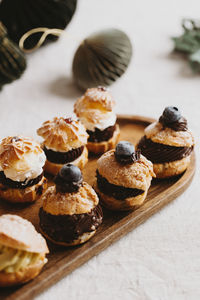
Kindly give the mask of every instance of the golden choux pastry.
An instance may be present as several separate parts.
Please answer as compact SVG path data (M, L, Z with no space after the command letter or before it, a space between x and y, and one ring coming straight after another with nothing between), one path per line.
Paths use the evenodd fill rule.
M79 168L71 164L64 165L54 180L55 181L55 185L48 188L46 192L43 196L43 205L39 212L40 222L40 229L44 236L52 242L59 245L68 246L72 246L84 243L94 235L97 229L102 222L103 214L99 202L98 196L90 185L83 181L81 172Z
M38 275L43 267L47 262L46 255L49 251L45 240L35 229L31 222L19 216L15 215L6 214L1 216L0 217L0 287L4 287L9 286L18 285L29 281Z
M130 143L126 141L122 141L117 144L116 148L105 153L97 160L97 169L96 180L94 184L94 188L99 196L102 204L107 208L113 210L132 210L139 206L144 202L153 177L155 176L152 163L137 151L135 151L134 146Z
M120 132L118 124L116 124L116 115L113 111L114 106L115 102L113 98L109 92L105 87L99 87L87 89L86 93L82 97L78 99L74 106L74 111L79 119L83 123L86 128L89 135L87 147L88 147L89 152L97 154L102 153L114 148L119 138Z
M71 118L55 117L53 120L47 121L43 123L41 127L37 131L38 135L40 135L44 140L42 146L47 158L45 166L45 171L53 175L57 174L64 164L68 163L72 163L82 169L88 161L88 152L86 147L88 135L85 128L80 121Z
M46 159L46 157L39 143L28 137L18 136L8 137L3 139L0 144L0 197L10 202L18 202L22 203L35 201L40 198L47 185L46 179L43 175L43 169Z
M142 154L153 163L154 171L157 178L166 178L179 175L185 171L190 164L191 156L194 146L194 139L192 134L187 125L187 121L181 114L177 107L166 107L158 122L155 122L147 127L145 130L145 135L141 139L138 144L137 148L140 149Z

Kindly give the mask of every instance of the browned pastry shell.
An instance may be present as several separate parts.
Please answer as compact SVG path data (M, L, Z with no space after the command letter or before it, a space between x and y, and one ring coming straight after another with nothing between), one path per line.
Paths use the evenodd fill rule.
M95 230L91 232L83 233L83 234L79 236L79 238L71 242L59 242L52 239L45 233L43 232L41 228L40 229L41 233L49 240L53 243L57 245L69 247L67 246L74 246L85 243L87 241L96 233L96 230Z
M27 137L19 136L14 137L10 136L5 138L1 141L0 148L0 164L2 169L4 170L8 168L16 168L16 163L23 158L24 155L27 155L32 152L36 155L40 155L43 151L39 143L31 138ZM25 171L28 165L24 164L23 169L23 171ZM22 165L20 165L20 169L22 169Z
M71 163L75 165L81 169L83 169L86 164L87 164L88 160L88 151L86 146L84 146L84 149L82 153L76 160L71 162ZM63 164L58 164L51 162L47 160L46 161L44 168L47 173L54 175L56 175L60 170L63 166Z
M0 183L0 198L12 203L27 203L36 201L40 198L47 187L47 181L45 177L43 176L41 180L36 184L32 186L28 187L24 189L11 188Z
M1 271L0 274L0 287L4 287L22 284L32 279L38 275L44 265L46 264L47 260L45 256L49 251L45 240L40 233L37 232L31 222L17 215L7 214L0 216L0 244L4 246L10 247L15 249L39 254L39 260L32 264L16 272L8 273Z
M66 119L62 117L58 118L59 117L55 117L53 120L49 120L43 123L41 127L37 130L38 135L39 135L44 138L44 142L43 143L47 148L59 151L67 152L73 149L78 148L86 144L87 142L88 135L85 128L81 123L80 121L72 119Z
M107 195L100 191L97 185L97 183L95 180L94 187L94 188L97 193L99 197L101 202L100 203L105 207L110 210L123 211L125 211L137 208L138 207L143 203L147 195L147 190L142 194L135 197L133 197L127 198L123 200L119 200L111 196Z
M13 248L25 251L44 254L49 252L45 239L37 232L31 222L17 215L6 214L1 216L0 217L0 243L3 245Z
M108 141L98 142L100 143L88 142L87 145L88 151L95 154L101 154L105 152L114 148L115 148L116 145L118 141L120 136L120 131L118 123L114 132L112 138L111 137Z
M85 182L83 182L82 186L80 186L79 190L75 193L65 193L65 194L57 192L55 186L52 186L47 189L42 198L43 204L43 209L44 211L53 215L68 215L88 213L89 212L98 204L99 200L97 195L91 186Z
M0 272L0 287L6 287L13 286L25 283L31 280L37 276L41 271L46 262L44 258L43 260L39 260L36 264L31 265L17 272L10 273Z
M191 159L191 155L188 156L177 161L168 162L160 164L153 164L154 171L156 175L156 178L167 178L179 175L183 173L188 167L190 163Z
M172 129L165 127L164 129L162 124L158 122L156 122L149 125L149 126L145 128L145 134L147 138L152 140L153 142L162 144L170 146L183 147L190 147L194 145L194 138L190 130L184 131L176 131Z
M151 181L152 177L156 177L153 171L153 166L151 162L141 155L140 159L134 163L130 164L120 164L116 159L114 154L115 150L110 150L102 155L97 162L97 168L101 176L108 180L108 182L112 184L129 188L133 188L145 190L149 188Z
M105 88L98 87L96 88L91 88L87 89L85 93L82 97L77 100L74 106L74 111L78 117L81 112L81 111L91 109L97 109L101 110L112 111L113 108L115 104L115 102L112 96L109 91Z

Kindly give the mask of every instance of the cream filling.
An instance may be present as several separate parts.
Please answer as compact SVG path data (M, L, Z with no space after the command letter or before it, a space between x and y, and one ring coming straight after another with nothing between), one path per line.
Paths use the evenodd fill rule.
M97 128L101 130L103 130L110 126L113 126L116 122L117 117L115 116L117 115L112 112L108 112L106 113L102 113L101 115L101 119L99 116L98 120L93 119L93 120L88 119L86 114L81 116L80 117L80 121L85 125L86 129L91 131L95 131L95 128Z
M17 272L27 267L36 263L43 258L40 253L33 253L21 250L15 249L10 247L4 246L0 244L0 272L10 273Z
M37 178L43 171L43 167L45 163L46 159L44 152L38 153L40 154L36 154L33 152L24 155L20 160L16 161L14 165L12 165L12 167L4 169L0 167L0 171L3 171L6 177L14 181L21 182L27 180L27 182L32 179Z

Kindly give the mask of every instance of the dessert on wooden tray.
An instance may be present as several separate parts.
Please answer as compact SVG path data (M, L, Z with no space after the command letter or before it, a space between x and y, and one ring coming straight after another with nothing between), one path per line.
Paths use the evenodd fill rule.
M45 240L35 229L31 222L16 215L5 214L5 215L0 216L0 286L5 287L7 286L18 285L29 281L38 275L43 267L47 262L46 255L49 251Z
M145 130L145 135L141 139L138 144L138 149L140 149L142 154L148 158L153 164L155 173L157 178L165 178L175 176L180 174L184 172L190 164L191 156L194 146L194 140L193 136L191 132L188 128L187 121L181 114L177 107L166 107L158 122L155 122L147 127Z
M45 237L56 244L66 246L72 246L84 243L94 235L97 229L102 222L102 216L103 218L102 210L99 204L99 200L97 195L91 186L87 183L83 181L82 174L79 168L71 164L68 164L62 167L62 168L54 179L55 185L48 188L43 197L43 206L40 210L39 217L40 215L40 228Z
M51 174L56 175L65 163L72 163L82 169L86 164L88 160L88 152L86 147L88 135L84 126L77 120L71 118L55 117L53 120L47 121L43 123L41 127L37 131L38 135L40 135L44 140L42 146L47 158L45 166L45 171Z
M115 102L112 96L108 90L104 87L93 88L87 89L85 93L82 97L77 100L74 106L74 111L79 119L85 126L89 135L88 141L87 145L89 152L96 154L103 153L115 147L116 144L119 138L120 131L119 130L119 126L116 122L117 117L113 110Z
M33 202L38 199L41 200L31 206L27 214L28 207L23 211L23 207L19 206L9 211L9 204L3 201L8 206L0 217L0 286L8 286L21 284L34 278L40 271L47 261L45 257L48 250L45 240L35 229L30 222L18 216L7 214L18 212L32 221L35 226L39 225L41 232L48 240L57 245L64 246L75 246L86 242L94 235L99 227L106 233L113 239L109 230L117 220L123 221L124 216L121 211L126 211L129 221L124 219L125 225L134 223L130 216L144 215L148 218L150 209L155 211L166 204L166 200L154 203L154 194L160 195L160 188L157 193L148 192L153 178L166 178L173 177L174 182L178 181L175 176L181 174L189 167L190 171L188 180L184 179L188 185L194 173L194 156L192 156L194 145L194 139L192 134L188 129L187 122L176 107L166 107L158 122L142 121L146 118L118 118L123 140L117 144L120 133L119 126L116 122L116 116L113 111L114 101L107 89L103 87L89 89L75 104L74 109L79 119L56 117L52 120L44 122L37 132L43 139L42 148L39 143L30 138L19 136L8 137L3 139L0 145L0 197L9 202ZM96 234L98 245L87 249L96 253L108 245L106 238L102 242L100 236ZM47 181L43 175L43 169L55 176L47 188ZM163 192L168 185L171 189L172 183L167 179L158 184L165 186L161 188ZM104 211L107 219L102 224L103 218L101 204L113 212ZM115 228L112 235L118 237L121 229ZM100 156L92 156L88 164L88 151ZM80 168L87 176L84 182ZM186 188L182 182L179 194ZM145 130L142 138L144 123L149 125ZM130 141L137 145L136 149ZM124 126L124 121L130 124ZM192 157L192 167L189 166ZM170 199L176 198L170 194ZM138 128L132 127L131 122ZM145 206L149 205L146 213Z
M20 136L10 136L3 139L0 145L0 197L10 202L18 202L22 203L35 201L40 198L47 185L45 177L43 175L43 168L46 159L45 155L38 142L34 141L32 138Z
M116 148L107 152L100 157L97 162L97 172L96 176L95 189L100 198L101 201L104 206L112 210L131 210L141 205L144 201L147 195L148 190L151 184L152 177L156 177L153 171L153 166L151 162L147 160L144 156L140 154L140 151L135 151L134 146L130 143L126 141L122 141L117 144Z

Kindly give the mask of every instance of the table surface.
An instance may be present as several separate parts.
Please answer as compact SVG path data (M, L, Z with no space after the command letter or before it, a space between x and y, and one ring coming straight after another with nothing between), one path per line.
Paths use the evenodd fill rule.
M0 114L1 119L0 138L7 135L26 134L36 137L36 130L42 122L55 116L72 114L74 101L82 94L74 85L71 75L71 67L73 55L80 41L90 33L103 28L116 27L127 32L133 43L134 54L130 67L124 76L110 88L117 103L116 111L119 113L136 114L157 118L161 113L164 107L170 105L178 106L187 118L196 138L197 170L196 175L189 189L180 197L133 231L36 298L37 300L52 299L66 299L74 300L91 299L95 300L104 299L163 299L200 299L200 258L199 254L200 242L200 210L199 159L200 103L199 99L200 89L200 75L193 75L186 61L171 52L173 45L169 37L181 34L180 22L183 17L199 18L200 5L198 0L170 0L166 1L156 0L86 0L79 0L77 12L65 33L58 41L43 48L28 56L28 68L21 79L4 87L0 94L1 109Z

